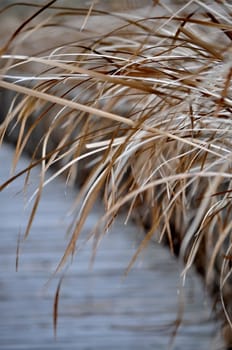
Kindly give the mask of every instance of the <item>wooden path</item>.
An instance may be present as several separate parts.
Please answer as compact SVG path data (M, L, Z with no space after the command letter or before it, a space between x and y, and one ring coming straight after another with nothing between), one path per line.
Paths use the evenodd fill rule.
M211 312L199 280L192 273L188 279L184 297L178 299L179 283L178 278L180 268L176 260L170 257L168 251L159 246L151 245L144 253L126 279L122 279L124 270L137 246L140 235L132 225L125 227L122 221L118 220L100 246L93 269L88 269L91 255L91 242L87 244L78 253L61 286L57 338L53 336L52 313L54 296L59 278L55 277L46 285L60 258L67 242L65 231L68 221L66 214L70 208L74 194L66 189L61 180L57 180L46 189L39 212L27 241L22 244L19 262L19 272L15 271L16 250L18 236L25 226L26 215L23 209L25 202L22 192L23 180L19 179L0 194L0 350L57 350L124 349L129 350L168 349L178 311L178 300L183 304L185 309L181 325L172 345L172 349L202 350L215 349L215 335L216 325L210 320ZM8 177L12 155L12 149L5 145L0 150L0 183ZM85 229L87 233L101 213L96 209L88 221ZM35 171L33 177L36 184L39 172ZM25 166L27 160L21 160L20 169Z

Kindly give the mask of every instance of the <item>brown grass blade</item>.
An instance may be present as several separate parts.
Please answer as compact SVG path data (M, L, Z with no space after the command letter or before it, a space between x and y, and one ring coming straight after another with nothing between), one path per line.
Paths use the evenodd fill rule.
M57 332L58 313L59 301L61 286L64 279L64 275L63 274L60 278L56 291L54 299L53 308L53 329L55 338L56 338Z
M47 3L47 4L43 6L38 10L31 16L25 21L21 24L9 39L5 45L3 46L5 47L0 48L0 55L1 55L8 50L9 47L12 42L27 24L29 23L40 14L46 10L49 7L57 1L58 0L52 0Z

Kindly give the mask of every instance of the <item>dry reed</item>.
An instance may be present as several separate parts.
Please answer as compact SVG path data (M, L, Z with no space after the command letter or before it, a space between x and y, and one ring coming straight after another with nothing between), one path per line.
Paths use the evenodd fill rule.
M172 252L180 256L185 262L184 276L193 263L203 276L210 291L217 296L227 323L232 328L231 236L232 222L231 187L232 143L232 92L231 87L232 65L232 7L229 1L208 1L193 0L188 2L152 1L142 8L137 8L137 2L125 13L118 8L113 12L92 1L90 6L81 8L70 5L61 6L58 1L51 1L45 5L25 3L31 12L13 31L1 45L1 78L0 85L4 91L11 91L15 93L0 127L0 143L10 137L16 144L14 167L24 150L31 153L31 165L24 171L29 173L32 167L41 165L41 179L33 198L34 204L25 234L25 239L29 233L43 189L57 176L64 175L68 184L80 183L82 188L75 204L77 209L75 219L71 226L71 238L58 268L64 265L68 257L74 253L77 240L86 219L97 198L101 195L104 201L106 212L100 223L107 230L120 210L128 210L128 219L132 218L146 229L146 235L131 262L129 269L139 253L152 239L169 245ZM5 16L14 6L2 8L1 16ZM11 181L21 174L17 174L0 186L1 190ZM55 170L52 176L47 177L47 171L52 166Z

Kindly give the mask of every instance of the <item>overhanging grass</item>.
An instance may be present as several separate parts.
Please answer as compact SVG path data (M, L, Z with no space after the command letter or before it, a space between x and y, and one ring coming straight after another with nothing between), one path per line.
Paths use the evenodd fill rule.
M231 177L232 143L231 114L232 110L231 79L232 71L231 60L232 20L230 3L213 1L209 6L203 1L189 1L182 5L170 5L168 1L155 2L142 9L131 10L127 13L105 11L92 4L90 8L63 7L54 0L43 7L39 4L33 7L32 14L6 39L1 48L1 87L16 93L0 129L0 142L15 129L17 134L14 167L22 153L34 142L34 149L30 148L32 162L29 168L41 164L41 176L38 188L33 197L34 205L25 235L29 234L43 190L55 177L63 175L68 183L81 183L81 190L76 202L77 214L70 227L72 236L58 268L64 265L68 257L74 253L77 239L96 199L101 195L104 201L106 213L101 221L107 230L120 210L128 210L128 215L146 227L147 233L138 251L132 259L129 269L140 252L152 240L167 242L173 253L180 255L186 264L183 276L194 263L205 279L206 283L212 291L219 295L226 319L231 326L232 309L231 298ZM55 169L54 175L47 179L46 173L51 166ZM5 16L9 7L0 13Z

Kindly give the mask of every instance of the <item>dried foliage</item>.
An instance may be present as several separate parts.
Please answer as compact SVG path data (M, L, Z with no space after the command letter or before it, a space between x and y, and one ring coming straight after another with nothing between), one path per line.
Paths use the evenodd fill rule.
M187 2L177 1L152 1L142 8L138 8L136 0L126 13L117 8L114 12L93 0L89 6L81 8L66 0L66 7L59 5L60 1L51 1L43 6L39 4L23 4L32 11L11 34L6 36L1 48L1 77L0 86L5 90L14 92L8 111L0 127L0 142L9 137L16 142L14 167L24 150L31 153L31 164L25 172L41 164L41 181L34 196L34 205L25 235L29 233L43 189L55 178L63 173L68 183L81 183L81 191L76 203L77 212L75 221L71 224L72 236L58 268L74 253L77 240L87 216L100 194L104 199L106 214L101 221L107 229L121 208L128 210L128 218L132 217L146 228L147 233L132 262L151 239L166 242L174 253L180 255L186 262L184 274L194 262L210 289L220 297L226 319L231 327L232 309L231 245L232 213L231 193L232 189L232 90L231 86L232 66L232 7L229 1L207 1L193 0ZM0 12L3 17L16 6L7 6ZM52 176L47 177L47 170L53 166L55 170ZM1 191L14 177L1 186Z

